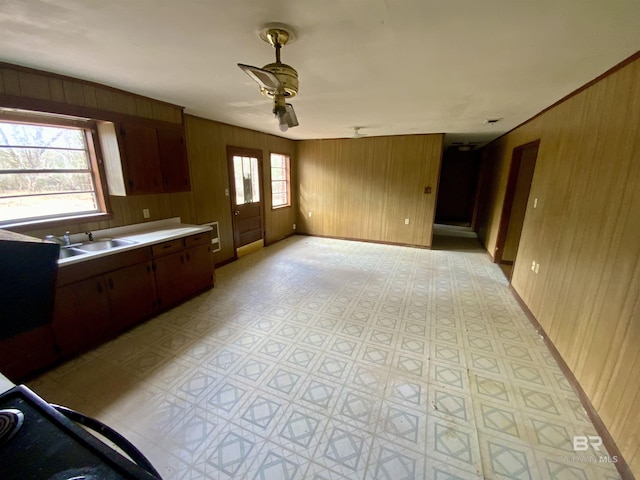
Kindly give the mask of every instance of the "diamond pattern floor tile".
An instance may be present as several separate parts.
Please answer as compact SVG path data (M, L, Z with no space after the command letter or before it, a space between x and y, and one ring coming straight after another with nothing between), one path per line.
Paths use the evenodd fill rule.
M447 249L446 237L436 237L440 245L432 250L298 236L292 237L216 270L217 287L135 328L116 339L35 379L29 385L50 401L75 407L120 429L140 447L166 479L459 480L487 478L536 479L619 478L613 464L572 462L572 436L597 434L565 377L511 294L502 271L490 262L475 238L469 238L463 250Z

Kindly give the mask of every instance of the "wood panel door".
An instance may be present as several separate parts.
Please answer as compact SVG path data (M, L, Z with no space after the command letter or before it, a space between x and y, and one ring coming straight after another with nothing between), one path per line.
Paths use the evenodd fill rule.
M264 236L263 219L262 164L262 152L259 150L228 147L228 156L230 180L230 193L233 216L234 244L236 251L242 247L263 240Z

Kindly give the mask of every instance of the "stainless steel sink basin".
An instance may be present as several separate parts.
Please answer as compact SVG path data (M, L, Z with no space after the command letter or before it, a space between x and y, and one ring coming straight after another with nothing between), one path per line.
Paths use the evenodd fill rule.
M101 240L84 243L75 248L87 252L92 252L106 250L118 247L127 246L136 243L132 241L117 239L113 239L109 240Z
M86 254L87 252L79 250L75 248L61 248L59 252L59 259L63 259L80 255Z

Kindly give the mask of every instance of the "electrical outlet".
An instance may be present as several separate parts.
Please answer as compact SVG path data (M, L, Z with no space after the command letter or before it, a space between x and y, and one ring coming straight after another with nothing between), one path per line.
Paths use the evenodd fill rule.
M534 261L532 261L531 270L534 271L535 271L536 267L536 262Z
M537 208L538 200L538 198L534 198L533 207L534 209Z
M535 272L537 274L538 274L540 265L539 262L537 265L536 263Z
M226 197L227 196L228 198L229 194L229 189L225 189L224 192Z
M143 209L143 217L146 219L150 218L150 213L149 209Z
M294 222L293 226L293 230L296 230L296 225Z
M408 225L410 223L408 218L407 217L404 221L405 225Z
M310 210L308 213L308 217L311 218L312 217L312 213Z

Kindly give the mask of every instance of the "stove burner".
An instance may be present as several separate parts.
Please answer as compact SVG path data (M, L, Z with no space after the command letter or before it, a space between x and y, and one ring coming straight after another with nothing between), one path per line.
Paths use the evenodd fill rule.
M24 419L24 415L20 410L14 409L2 409L0 412L0 446L2 445L12 438L15 433L22 427Z

